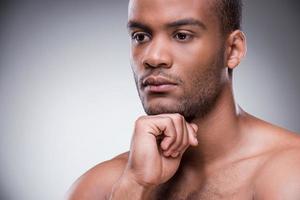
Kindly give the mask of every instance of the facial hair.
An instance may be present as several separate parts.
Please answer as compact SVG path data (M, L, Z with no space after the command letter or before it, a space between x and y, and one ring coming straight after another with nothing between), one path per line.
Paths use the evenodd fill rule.
M222 49L217 54L213 62L208 66L198 66L203 70L199 70L192 75L188 80L190 83L188 87L184 87L183 95L178 98L178 103L166 106L163 102L159 103L154 106L150 106L145 99L141 91L141 77L140 80L135 72L134 76L138 92L140 98L145 112L149 115L156 115L166 113L178 113L185 117L186 121L190 122L196 119L200 119L204 117L213 109L220 94L223 86L222 81L222 72L224 69L224 55ZM156 73L156 75L161 75L181 83L184 85L186 84L180 78L173 75L169 75L161 68L157 68L155 72L150 74Z

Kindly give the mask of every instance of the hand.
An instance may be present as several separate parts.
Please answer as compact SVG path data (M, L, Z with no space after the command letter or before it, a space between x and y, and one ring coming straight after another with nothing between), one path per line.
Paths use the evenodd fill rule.
M137 119L131 143L131 148L128 163L124 173L127 178L134 179L134 181L140 185L147 187L152 186L156 186L169 180L174 175L178 168L183 154L190 145L194 146L198 145L196 134L198 128L196 124L189 123L185 121L184 117L178 114L160 114L162 115L148 116L144 116Z

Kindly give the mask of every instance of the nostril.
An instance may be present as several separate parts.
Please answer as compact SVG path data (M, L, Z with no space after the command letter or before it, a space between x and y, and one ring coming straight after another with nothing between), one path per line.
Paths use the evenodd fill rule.
M147 68L153 68L164 67L168 67L170 66L166 63L161 62L159 63L155 63L151 62L153 63L146 62L145 64L144 62L144 66Z
M144 67L151 68L163 67L167 67L167 68L171 66L171 62L172 63L170 58L147 58L149 59L145 59L143 63Z
M145 63L144 66L147 68L153 68L156 67L149 64L149 63Z

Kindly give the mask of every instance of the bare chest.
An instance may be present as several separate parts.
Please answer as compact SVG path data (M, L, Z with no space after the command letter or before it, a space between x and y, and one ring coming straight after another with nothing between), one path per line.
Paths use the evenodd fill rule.
M172 179L165 184L161 185L155 192L152 199L157 200L252 200L254 191L253 184L253 178L255 170L247 170L244 168L229 168L215 173L208 177L188 177L184 179L178 178L179 177Z
M183 188L181 189L177 188L171 189L173 188L168 188L164 190L163 189L158 192L154 195L152 199L155 200L252 200L253 198L253 188L249 185L245 185L238 187L232 187L232 183L231 182L231 186L220 184L208 184L197 189L189 190L189 185L187 185Z

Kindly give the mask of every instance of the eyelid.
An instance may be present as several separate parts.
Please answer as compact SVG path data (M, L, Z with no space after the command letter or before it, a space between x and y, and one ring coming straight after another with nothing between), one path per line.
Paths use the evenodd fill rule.
M139 43L143 43L148 41L144 41L140 42L136 40L135 36L139 34L141 34L149 38L149 41L151 39L151 35L148 33L144 31L134 31L136 32L132 32L131 35L131 39L134 40L135 40L135 42Z
M131 37L132 37L137 34L141 34L146 35L150 37L151 35L148 33L144 31L134 31L131 33Z
M182 33L187 35L191 35L191 36L195 35L195 33L191 31L183 30L178 30L176 31L175 31L173 35L175 35L179 33Z
M185 34L188 38L184 40L179 40L180 41L182 42L191 40L192 39L196 36L195 35L193 32L184 30L177 30L179 31L175 31L173 35L173 37L178 40L176 37L176 35L182 33L180 34Z

